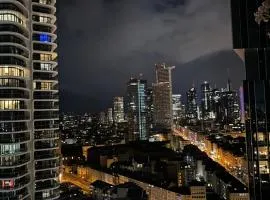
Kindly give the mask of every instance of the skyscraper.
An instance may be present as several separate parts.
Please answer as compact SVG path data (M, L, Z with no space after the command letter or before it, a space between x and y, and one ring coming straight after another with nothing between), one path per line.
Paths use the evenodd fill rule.
M113 102L113 114L114 122L116 123L123 122L124 120L124 101L123 97L114 97Z
M147 88L146 92L146 96L147 112L147 121L149 132L148 130L149 135L150 133L153 128L153 115L154 111L153 98L153 89L151 88Z
M58 110L58 72L55 49L56 49L56 33L55 0L34 0L30 1L20 0L15 1L0 1L0 82L1 86L0 99L0 111L1 115L0 124L1 128L0 141L0 199L57 199L59 196L59 186L58 182L59 170L59 140L58 125L59 121Z
M187 93L187 103L186 112L186 116L188 123L194 123L198 120L197 107L197 95L196 90L193 86Z
M146 101L146 95L147 81L138 79L131 78L127 86L127 92L125 100L126 102L127 119L129 127L129 130L128 137L125 139L129 141L138 140L147 140L148 138L147 118Z
M212 90L209 83L206 80L201 86L201 106L202 118L203 120L207 120L213 118L213 114L212 95Z
M154 123L156 127L163 129L171 129L173 121L171 120L173 119L172 112L172 79L171 72L173 68L174 70L174 66L169 66L165 64L158 64L155 66L156 74L156 82L153 86L153 96L154 114L153 119L154 117Z
M245 118L246 128L247 154L249 174L249 187L251 200L262 200L269 199L270 182L269 165L270 165L269 161L270 137L269 133L270 127L270 80L269 82L270 74L270 50L269 46L270 42L269 37L269 24L262 21L260 25L256 23L254 14L263 1L265 7L261 9L261 13L266 12L269 16L269 1L257 0L231 0L233 39L233 46L244 61L246 72L246 79L244 83ZM263 18L256 18L257 22Z
M113 124L113 109L112 108L108 108L107 115L107 120L109 124Z
M181 95L179 94L173 94L172 97L172 102L173 118L174 122L178 123L180 120L182 108Z

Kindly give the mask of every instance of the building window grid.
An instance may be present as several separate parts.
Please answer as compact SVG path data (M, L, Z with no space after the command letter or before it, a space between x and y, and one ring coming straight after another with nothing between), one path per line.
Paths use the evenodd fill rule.
M0 76L13 76L20 77L24 77L24 70L16 68L17 67L12 67L7 66L3 67L0 67Z

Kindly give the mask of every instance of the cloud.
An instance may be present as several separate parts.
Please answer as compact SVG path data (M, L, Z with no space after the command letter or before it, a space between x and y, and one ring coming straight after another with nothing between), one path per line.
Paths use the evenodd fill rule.
M90 95L103 99L109 99L113 96L124 92L125 84L131 75L143 73L150 83L154 73L154 62L165 61L175 65L179 68L189 66L185 64L205 57L209 60L217 52L232 49L229 0L107 0L58 0L59 56L61 87L78 93ZM200 79L187 70L181 81L190 83L190 79ZM212 68L216 67L216 59L211 66L211 61L207 62ZM181 69L175 72L181 76ZM212 75L222 78L222 75L214 74ZM223 62L222 56L219 56L220 62ZM195 62L197 66L201 62Z

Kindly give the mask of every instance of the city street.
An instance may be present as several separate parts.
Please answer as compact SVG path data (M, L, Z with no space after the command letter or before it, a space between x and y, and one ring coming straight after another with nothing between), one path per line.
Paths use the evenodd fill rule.
M240 168L235 167L237 166L232 166L227 163L230 163L230 160L226 160L226 158L225 157L221 158L217 158L217 156L211 154L209 150L205 149L205 144L201 141L192 140L188 137L182 132L180 130L174 129L174 134L179 136L186 140L190 141L191 143L191 144L195 145L202 151L206 153L207 153L208 157L209 157L214 161L218 163L222 166L233 176L241 182L246 185L248 184L248 178L247 174L242 168L243 166ZM185 131L190 131L187 129L185 129ZM232 157L234 156L232 155L231 155ZM225 164L226 163L228 164Z
M90 194L91 192L90 187L89 187L91 183L90 182L78 177L77 176L70 173L63 172L62 175L61 179L61 183L68 182L69 182L81 188L83 192L87 193L85 194Z

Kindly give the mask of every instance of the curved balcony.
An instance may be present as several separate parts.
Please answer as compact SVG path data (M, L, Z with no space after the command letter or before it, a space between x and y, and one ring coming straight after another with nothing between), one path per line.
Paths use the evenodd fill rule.
M35 160L43 160L58 159L60 157L60 153L59 155L58 151L54 150L45 150L41 151L35 151Z
M42 141L36 141L35 144L35 149L36 151L47 150L58 149L59 147L59 146L58 142L56 142L53 140L46 140Z
M24 80L18 79L17 77L15 78L0 78L0 89L5 88L22 88L22 89L26 88L26 82Z
M2 0L1 2L2 6L3 4L2 9L12 10L17 11L21 13L25 16L27 17L29 12L28 11L26 8L26 5L24 0Z
M34 114L34 120L38 120L43 119L47 120L48 119L59 119L59 116L58 111L35 111Z
M23 56L21 57L29 58L29 53L28 49L23 46L19 45L15 43L13 44L14 43L9 43L9 45L6 45L2 43L0 43L0 54L4 55L5 54L10 55L8 54L13 55Z
M59 101L59 96L56 92L50 91L42 91L44 92L39 91L35 91L34 94L34 98L37 102L38 99L38 101L42 100L46 100Z
M0 134L0 144L4 144L19 143L24 143L30 140L30 132L25 132L21 133L12 133L4 134Z
M53 80L54 84L56 81L56 83L58 82L58 78L57 73L50 73L50 71L44 71L40 72L34 72L33 74L33 78L37 81L45 81L52 82Z
M51 140L59 139L60 137L60 135L58 131L52 130L48 130L46 131L35 131L35 141Z
M19 144L14 143L12 144L4 144L0 146L2 147L0 152L0 156L4 156L8 159L5 159L5 161L9 159L7 158L14 159L16 158L12 156L16 156L26 154L28 153L28 149L26 144L25 143Z
M27 122L3 122L2 125L1 129L0 127L0 132L7 134L12 133L23 132L28 131L28 129Z
M0 24L15 24L22 27L26 29L26 24L27 20L26 18L21 12L13 10L18 8L12 4L9 5L8 4L6 8L3 8L6 10L4 10L0 8ZM1 6L5 5L1 3Z
M7 184L6 185L2 184L2 186L0 188L0 193L3 192L14 191L19 190L26 187L30 182L30 178L29 174L26 174L26 175L18 179L14 179L6 180Z
M48 180L44 181L36 182L36 191L49 190L47 189L52 190L58 188L59 188L59 183L55 180Z
M0 181L3 180L9 179L13 178L14 180L17 179L22 178L20 177L26 176L24 175L28 173L28 171L27 166L23 166L15 168L10 168L0 169L0 175L1 173Z
M59 104L58 102L46 101L36 101L35 100L34 105L35 110L39 111L48 110L59 110Z
M29 192L27 188L25 188L27 187L23 188L19 190L10 192L11 191L7 191L0 193L0 199L3 200L11 200L26 199L27 196L29 196Z
M42 13L38 12L33 12L32 15L33 13L33 18L32 18L34 22L38 23L51 24L55 24L56 20L56 19L55 15L51 14Z
M20 26L18 26L15 24L1 24L0 22L0 34L8 34L15 35L21 37L26 40L30 40L28 39L29 37L29 32L27 30Z
M42 13L48 14L52 14L52 15L56 12L56 8L55 7L52 3L52 1L48 2L49 3L44 3L41 1L33 1L32 6L33 4L33 12Z
M37 161L35 164L35 170L38 171L42 171L50 169L56 169L56 168L58 169L60 165L60 161L59 159L57 160L45 160Z
M5 156L5 159L1 159L0 162L0 166L1 170L3 168L10 168L14 167L13 168L25 165L29 162L30 162L30 156L28 152L27 154L21 155L15 155Z
M42 171L36 171L35 176L35 177L37 181L44 180L55 179L59 177L59 170L57 169L48 169L50 170Z
M21 111L6 111L4 112L0 112L0 121L18 121L22 120L22 121L26 120L30 120L30 116L29 112Z
M5 43L19 44L20 45L24 47L26 47L26 45L27 45L24 37L19 34L15 33L11 33L3 32L1 30L0 35L0 44Z
M14 65L22 67L27 67L26 60L23 56L23 59L19 58L16 56L12 55L8 56L4 56L0 55L0 64L3 65Z
M60 195L60 190L58 189L52 189L54 190L49 190L49 195L47 197L43 197L42 192L36 192L35 196L35 200L36 199L51 200L58 199Z
M54 52L57 47L57 44L50 41L52 39L46 39L49 41L42 41L44 42L38 41L33 41L33 50L35 51L39 51Z
M18 89L1 89L0 92L0 99L11 99L28 100L29 98L29 92L27 91L22 90Z
M57 130L59 129L59 125L58 120L47 120L45 121L34 121L34 125L35 131L38 130Z

